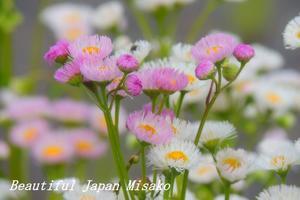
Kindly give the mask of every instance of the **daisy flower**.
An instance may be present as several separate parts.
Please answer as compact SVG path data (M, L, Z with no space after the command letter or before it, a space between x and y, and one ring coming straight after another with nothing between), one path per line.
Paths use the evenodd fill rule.
M144 69L140 70L137 74L142 82L144 92L148 94L160 92L168 94L171 94L177 91L184 90L184 89L188 84L188 80L187 76L183 73L170 67L164 67L162 68L154 68Z
M21 122L17 124L13 127L11 132L9 136L11 143L19 147L25 148L29 148L30 147L39 140L39 138L46 134L49 130L49 126L47 122L38 120L39 121L31 121Z
M49 113L49 117L57 121L58 121L66 123L85 123L89 114L89 107L87 103L72 100L70 99L61 99L56 101L52 102L51 110Z
M82 35L91 33L91 24L90 19L92 11L90 7L83 5L79 4L65 3L60 3L62 4L57 4L50 6L43 10L40 17L43 23L49 27L55 34L59 39L64 39L73 40Z
M152 12L162 7L167 8L169 9L174 7L176 5L186 5L191 3L195 1L196 0L135 0L135 2L138 8L144 11L151 12Z
M224 141L225 140L230 139L236 137L236 130L234 126L230 123L227 121L207 121L204 126L200 139L200 143L204 145L205 147L209 148L213 148Z
M35 160L42 164L46 164L48 165L64 163L68 162L73 158L74 154L74 149L73 144L69 142L69 137L67 137L67 133L63 131L57 131L54 133L49 133L43 137L40 138L32 147L32 154Z
M129 131L133 133L140 141L143 141L152 144L163 144L169 141L173 136L173 131L171 122L168 118L158 115L153 114L152 112L137 111L132 113L128 116L126 123L126 125Z
M218 175L216 167L214 163L214 161L211 155L203 155L199 162L197 166L191 169L189 175L189 180L190 180L195 183L203 184L207 184L212 182L218 178Z
M209 60L212 62L218 62L226 58L231 56L234 50L237 45L237 40L236 42L235 38L228 34L221 33L217 33L215 34L211 34L199 40L196 44L192 49L192 54L195 59L199 62L202 60Z
M250 200L248 198L235 194L231 194L230 196L230 200ZM221 195L217 196L214 200L224 200L225 199L225 195Z
M107 126L104 114L103 113L98 107L93 107L90 107L88 116L89 116L88 118L90 126L96 131L100 132L100 134L105 135L107 135ZM119 133L121 134L125 132L126 132L126 120L127 114L124 108L122 107L120 108L119 119ZM114 118L115 113L115 109L113 106L112 111L112 116L114 120L115 116Z
M173 168L177 170L178 171L182 171L186 169L188 170L196 166L199 161L200 155L200 153L198 149L192 142L181 140L180 140L175 139L170 142L163 145L157 145L150 148L148 155L148 160L149 164L154 166L159 169L164 170L169 168Z
M217 168L224 179L228 180L228 181L233 183L241 180L245 178L252 171L253 157L251 156L245 151L241 149L236 150L229 148L222 150L218 152L216 156L217 164Z
M122 49L126 49L126 48L131 46L132 44L132 42L130 38L128 37L130 36L125 35L121 35L117 37L116 37L113 42L114 49L117 51L121 51Z
M93 57L91 58L83 61L80 70L85 79L92 81L103 82L111 81L116 78L122 76L122 73L117 66L115 58L110 57L103 60L98 58L99 57Z
M8 104L4 111L9 118L15 120L19 121L24 120L29 120L39 118L46 116L49 111L50 107L50 103L46 97L38 96L34 96L32 97L22 97L15 99Z
M171 58L177 61L186 62L195 62L194 58L193 58L191 50L192 50L192 45L189 44L179 43L172 46L171 53Z
M77 39L69 45L69 50L70 54L74 59L81 58L87 59L92 57L96 57L100 59L102 59L108 56L109 56L112 51L113 47L112 42L110 38L106 36L92 35L94 36L83 36Z
M285 45L287 49L295 49L300 47L300 16L297 16L288 23L285 29L283 34L284 42Z
M74 61L67 63L62 67L56 70L54 77L58 82L64 83L68 83L76 85L80 83L82 80L82 76L80 70L80 66L79 62L75 61Z
M172 126L173 132L176 138L181 139L189 140L190 141L194 141L196 133L198 129L199 124L198 123L186 121L178 118L174 118L172 121Z
M10 148L8 144L1 140L0 141L0 160L4 160L8 158L10 154Z
M299 188L295 186L282 185L278 185L276 186L272 186L267 189L266 189L258 195L256 199L259 200L298 200L300 195L300 188Z
M151 44L147 41L143 40L138 40L140 41L137 41L132 44L126 46L126 47L119 50L115 53L115 56L118 57L121 55L126 54L132 55L134 57L140 62L138 63L142 63L145 58L149 55L152 48Z
M72 133L70 136L70 140L73 142L75 150L75 154L76 154L80 157L90 159L94 159L98 158L106 152L107 146L105 142L100 141L98 136L93 132L89 130L85 129L80 129L78 130L72 131Z
M108 30L115 27L121 30L125 28L126 24L124 9L123 5L118 1L109 1L111 2L104 3L98 6L94 12L92 18L93 25L101 30Z

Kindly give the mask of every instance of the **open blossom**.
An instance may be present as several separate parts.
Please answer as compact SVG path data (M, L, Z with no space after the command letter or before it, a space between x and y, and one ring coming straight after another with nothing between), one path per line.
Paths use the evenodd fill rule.
M285 45L287 49L295 49L300 47L300 16L297 16L288 23L285 29L283 34L284 42Z
M103 60L98 58L99 57L95 57L88 59L84 60L81 64L80 70L85 79L92 81L103 82L107 82L112 80L120 76L122 76L122 72L119 69L116 64L116 60L113 58L107 58Z
M72 61L68 63L67 63L62 67L56 70L54 77L56 81L63 83L67 83L74 84L74 85L78 84L82 81L82 77L80 69L80 63L76 61Z
M45 121L41 121L40 120L36 121L28 121L17 124L13 127L11 132L9 136L11 143L19 147L25 148L29 148L35 143L39 140L39 138L46 134L49 130L49 126Z
M252 156L251 156L245 151L241 149L236 150L229 148L221 150L217 153L216 157L217 163L217 167L222 177L231 182L235 182L244 179L252 170L253 161L254 161Z
M254 58L255 52L252 46L245 44L240 44L236 46L234 50L233 54L238 61L245 63L249 61L253 56Z
M74 144L75 154L83 158L94 159L98 158L106 152L107 146L104 142L100 140L98 136L93 132L89 130L85 129L79 129L77 130L72 130L71 134L70 135L70 139L73 143Z
M127 23L125 19L126 19L123 5L118 1L109 1L111 2L104 3L98 6L94 12L92 18L93 25L101 30L108 30L112 28L117 28L121 30L125 28L126 24Z
M135 2L138 8L144 11L151 12L153 12L162 7L164 8L168 8L168 9L172 8L176 5L184 5L189 4L195 1L196 0L135 0Z
M228 34L221 33L217 33L215 34L211 34L199 40L192 49L192 54L197 61L199 62L202 60L209 60L212 62L218 62L226 58L231 56L237 44L237 42L235 38Z
M106 36L93 35L91 36L83 36L77 39L69 45L69 49L70 55L75 59L79 59L77 58L84 59L89 59L92 57L96 57L100 59L102 59L108 57L112 51L113 47L112 42L110 38Z
M167 118L149 112L145 113L144 111L138 111L131 113L128 117L126 123L126 125L129 131L133 133L139 140L152 144L162 144L168 142L173 136L171 121Z
M172 46L172 51L171 58L177 61L186 62L195 62L195 61L192 55L191 48L192 50L192 45L189 44L179 43Z
M126 92L130 95L133 96L137 96L141 94L143 87L141 80L139 79L137 75L134 74L130 74L126 79L124 83Z
M172 68L168 67L165 67L161 68L155 68L142 70L138 72L138 75L142 82L143 88L144 91L149 92L161 92L170 94L184 89L187 85L188 83L188 79L186 75Z
M188 141L173 139L175 140L172 140L168 143L151 147L148 154L148 160L150 164L159 169L164 170L169 168L173 168L177 170L178 171L182 171L186 169L191 169L196 166L196 165L199 161L201 155L198 149L192 142Z
M63 131L56 131L47 134L39 139L32 147L32 152L34 159L38 161L39 163L48 165L65 163L71 161L74 155L74 148L72 143L70 143L69 138L67 135L68 134Z
M68 54L68 50L69 42L65 40L59 40L55 45L51 46L49 50L48 50L44 56L44 58L49 64L53 64L55 62L64 62L67 58Z
M279 185L275 185L277 186L272 186L267 189L266 189L259 194L256 199L259 200L298 200L300 195L300 188L296 187L297 186Z
M84 123L87 119L89 112L89 106L85 103L76 101L69 99L62 99L55 101L52 103L51 110L49 113L49 117L57 121L74 123Z

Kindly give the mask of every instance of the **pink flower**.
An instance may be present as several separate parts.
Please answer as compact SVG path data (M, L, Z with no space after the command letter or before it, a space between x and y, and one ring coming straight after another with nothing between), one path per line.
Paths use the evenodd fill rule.
M7 159L9 157L10 153L10 149L8 145L8 144L1 140L0 141L0 160Z
M83 158L94 159L98 158L106 152L107 148L107 146L105 142L101 141L97 135L93 132L87 129L81 129L72 131L70 138L70 139L73 143L75 150L75 152L78 156Z
M11 142L15 145L23 148L27 148L32 146L39 138L47 132L49 131L49 127L47 123L44 121L39 121L41 120L37 121L22 122L14 126L9 137Z
M188 79L186 75L172 68L165 67L163 68L153 68L142 70L138 73L138 75L141 81L142 81L143 89L146 93L157 92L161 92L169 94L171 94L177 91L184 90L184 89L188 84Z
M45 116L49 113L50 104L47 98L46 97L42 97L36 96L38 97L24 97L16 99L8 104L4 111L7 115L11 119L19 121L24 120L30 120L40 118Z
M62 67L57 70L56 71L54 77L58 82L65 83L69 83L75 85L80 84L78 83L82 82L82 76L80 70L80 66L78 62L77 61L74 61L67 63Z
M50 165L55 164L60 164L70 162L74 155L75 151L73 145L69 140L68 134L63 132L57 131L55 133L51 132L42 137L33 145L32 150L32 154L35 160L42 164Z
M163 108L160 115L166 118L170 118L172 121L175 117L175 114L172 109ZM143 106L143 111L146 113L150 112L151 114L152 112L152 104L150 103L147 104ZM155 108L155 111L153 112L157 113L159 108L158 107L157 105Z
M81 65L80 70L82 74L85 78L86 79L91 81L104 82L110 81L120 76L122 76L122 72L120 71L116 65L116 62L114 58L107 58L103 60L96 57L92 57L92 58L84 60Z
M202 38L196 44L192 49L192 54L195 59L199 62L203 60L209 60L214 63L221 61L225 58L231 56L237 44L237 42L235 38L228 34L220 33L215 33L217 34L212 34Z
M199 64L195 70L195 74L197 78L201 80L205 80L209 79L211 75L215 72L215 67L214 63L210 62L212 61L206 60L201 60Z
M122 76L118 77L112 80L111 83L108 84L106 88L108 92L109 92L114 91L112 92L113 95L115 92L115 91L112 90L115 90L117 88L122 78ZM119 89L116 94L119 96L124 97L128 96L126 92L127 91L122 90L124 89Z
M49 113L49 117L55 120L60 121L66 123L77 123L81 124L87 121L87 120L89 113L89 107L90 106L85 103L68 99L61 99L52 103L51 110Z
M248 62L251 58L253 58L255 54L255 50L254 49L251 45L243 44L239 44L234 50L233 54L237 60L244 63Z
M45 53L44 58L49 64L53 64L54 62L63 63L67 60L68 56L68 52L69 42L66 40L59 40L55 45L51 46L49 50Z
M153 114L149 112L145 113L144 111L137 111L130 114L127 119L126 125L129 131L131 131L138 139L138 140L146 142L152 144L162 144L166 143L170 141L174 134L173 133L172 127L171 120L162 116Z
M132 72L137 70L139 66L139 63L137 59L133 56L129 54L124 54L120 56L117 60L117 65L122 72L128 72L126 73Z
M69 51L71 56L75 59L79 58L82 59L88 59L91 57L97 57L101 59L108 57L112 51L113 47L111 39L109 37L103 36L94 35L92 36L83 36L77 39L72 43L69 46Z
M133 96L137 96L141 94L143 88L141 80L139 79L137 75L133 74L131 74L127 76L125 81L124 83L126 92L130 95Z

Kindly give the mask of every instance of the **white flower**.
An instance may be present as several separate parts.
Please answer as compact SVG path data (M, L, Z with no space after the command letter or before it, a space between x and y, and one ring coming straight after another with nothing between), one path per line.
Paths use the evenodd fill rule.
M9 181L2 179L0 179L0 200L16 199L20 199L23 193L19 191L12 191L10 190L11 186L11 183Z
M197 166L191 169L189 174L189 178L192 182L206 184L211 182L217 179L218 178L218 174L212 157L211 155L203 155L200 161Z
M118 51L131 45L132 45L131 39L128 36L124 35L120 35L122 36L118 36L114 41L114 48L117 52Z
M240 196L240 195L235 194L231 194L230 196L230 200L248 200L248 198ZM220 195L216 197L215 200L224 200L225 198L225 196L224 195Z
M127 46L126 47L122 49L117 51L115 54L116 58L117 57L123 54L130 54L137 58L140 63L148 56L152 48L150 43L147 41L143 40L139 40L132 44Z
M171 58L178 61L187 62L195 62L195 61L191 53L192 45L189 44L179 43L177 44L176 44L172 47Z
M43 10L41 14L41 18L42 22L46 25L55 33L56 37L60 39L64 39L73 40L83 35L89 34L92 32L91 23L90 19L92 11L90 7L83 5L79 4L67 3L62 3L60 4L52 5Z
M207 121L205 124L200 138L200 142L205 145L209 145L211 142L215 144L215 141L217 144L227 139L230 139L236 136L236 130L234 126L230 123L227 121Z
M300 152L300 137L295 143L295 147L298 152Z
M196 132L197 132L199 124L198 122L196 123L194 123L177 118L176 118L172 120L172 128L176 138L181 139L189 140L190 141L194 141Z
M247 152L241 149L236 150L229 148L222 150L218 152L216 156L217 164L217 168L222 176L222 177L231 182L234 182L239 181L245 178L251 171L252 173L253 161L253 156L251 155Z
M267 154L262 154L258 160L258 166L259 164L261 168L268 170L273 170L279 172L283 172L287 171L291 167L300 164L299 159L299 154L297 150L295 148L293 144L291 146L282 148L277 148Z
M300 88L300 75L299 71L294 70L290 69L285 69L281 70L278 70L269 74L268 74L261 78L268 82L269 81L274 82L288 87L292 86L290 87Z
M283 34L284 42L285 45L287 49L295 49L300 47L300 16L297 16L288 23L285 29Z
M174 139L169 143L162 145L158 145L151 148L150 149L148 154L148 158L149 164L155 166L156 168L164 170L164 169L173 168L177 170L177 171L181 171L186 169L190 169L196 165L199 161L200 155L198 148L192 143L193 142Z
M276 185L278 186L274 186L270 187L262 192L257 196L257 200L299 200L300 192L300 188L299 188L295 186L281 185Z
M115 27L121 30L125 28L126 24L127 23L125 19L124 8L122 4L118 1L111 1L102 4L97 8L92 17L92 21L94 26L102 30L107 30L111 28Z
M185 5L193 2L196 0L135 0L135 2L138 8L144 11L151 12L155 11L156 10L161 7L170 8L177 4L181 5Z
M70 187L74 184L74 188L78 189L82 186L80 186L80 182L79 179L78 179L74 177L70 177L70 178L59 179L54 181L53 184L53 188L57 188L58 190L54 192L60 193L64 193L66 191L64 190L62 189L65 188L65 185L69 185L67 186Z

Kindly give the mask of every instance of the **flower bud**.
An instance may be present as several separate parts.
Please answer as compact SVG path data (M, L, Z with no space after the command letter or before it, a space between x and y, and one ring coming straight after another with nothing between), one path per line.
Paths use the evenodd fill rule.
M126 79L124 84L125 86L125 90L129 95L133 96L137 96L141 94L142 90L143 89L141 80L139 79L137 75L133 74L129 75Z
M133 56L129 54L124 54L120 56L117 60L117 65L121 71L125 73L129 73L137 70L139 66L139 63L137 59Z
M236 46L233 53L234 56L239 62L246 63L253 57L254 57L255 53L255 51L252 46L245 44L240 44Z
M65 40L59 40L55 45L51 46L49 50L45 53L44 58L49 64L53 64L55 62L61 64L65 64L68 59L68 50L69 42Z
M215 70L215 68L214 63L208 60L203 60L203 61L199 63L199 64L195 70L195 74L197 78L201 80L205 80L210 79L213 74L214 74Z
M237 65L233 64L230 64L224 67L223 68L222 72L223 76L227 81L231 81L234 80L235 77L239 70L239 67Z

